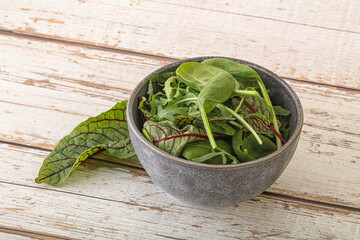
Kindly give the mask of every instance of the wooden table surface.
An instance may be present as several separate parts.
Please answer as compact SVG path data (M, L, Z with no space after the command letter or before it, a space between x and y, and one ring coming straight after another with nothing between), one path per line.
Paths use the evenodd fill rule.
M157 0L65 0L59 1L37 0L0 1L0 182L0 239L360 239L360 0L309 1L282 0L237 1L200 0L195 1ZM62 137L69 133L77 124L110 108L117 102L127 99L134 88L143 77L160 66L183 58L207 55L218 55L238 58L254 62L273 71L285 79L297 93L303 105L305 120L300 142L292 161L279 179L266 191L254 199L226 208L212 208L198 207L179 201L156 186L142 168L129 162L117 163L106 155L97 155L77 168L64 185L57 187L34 182L43 160Z

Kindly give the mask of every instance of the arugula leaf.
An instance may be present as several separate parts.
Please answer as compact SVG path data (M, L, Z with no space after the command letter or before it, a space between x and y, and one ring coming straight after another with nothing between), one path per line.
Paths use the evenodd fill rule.
M180 130L172 121L162 121L160 122L148 121L143 124L143 129L146 133L150 141L156 146L162 150L175 156L179 156L182 150L186 144L192 142L200 140L204 140L208 138L204 129L199 128L193 125L188 125Z
M141 116L143 121L144 122L148 120L154 120L154 118L150 111L151 111L151 109L148 103L146 98L144 97L140 97L139 101L139 105L138 108L141 112Z
M54 185L59 185L63 183L81 162L85 161L89 157L98 152L106 149L112 155L119 158L126 158L136 155L131 142L128 131L126 119L126 108L127 100L120 103L117 103L114 107L107 111L102 113L96 117L92 117L81 123L68 135L64 137L47 157L44 161L40 169L39 174L35 180L38 184L43 182Z
M174 121L176 116L186 115L187 113L187 109L189 108L183 107L179 107L175 105L172 105L168 107L164 108L160 105L159 104L157 111L157 119L160 121L167 120Z
M149 99L151 99L153 95L157 94L159 92L164 88L165 82L166 80L172 76L176 75L175 74L174 72L165 72L167 73L163 73L152 76L149 81L148 86L148 92L147 92Z

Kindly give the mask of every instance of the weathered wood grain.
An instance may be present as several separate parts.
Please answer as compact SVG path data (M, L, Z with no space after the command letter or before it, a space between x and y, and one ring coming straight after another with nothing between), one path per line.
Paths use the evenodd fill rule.
M21 228L13 228L0 226L0 239L5 240L27 240L31 239L44 240L70 240L70 239L74 240L74 238L57 236L48 234L49 233L43 233L30 230L25 230Z
M1 44L0 49L7 55L0 55L1 70L0 75L0 110L1 140L49 149L53 149L58 141L72 130L77 124L110 108L117 102L127 98L134 87L144 76L164 63L164 61L140 56L96 50L50 42L42 42L31 40L0 36L0 42L8 44ZM304 129L297 153L282 177L272 186L271 191L290 194L309 199L320 199L327 202L356 206L360 205L359 186L360 150L360 117L359 92L294 81L289 81L302 101L305 114L305 122Z
M289 202L261 197L227 208L208 208L193 206L179 201L164 192L155 185L151 181L144 171L103 162L89 161L74 172L67 183L61 187L54 187L44 184L36 184L33 180L36 175L42 159L47 153L43 151L0 144L0 149L5 150L4 167L0 168L0 195L2 200L0 204L0 224L16 229L29 230L37 232L44 232L54 235L71 236L71 238L90 239L178 239L235 239L239 238L264 239L307 239L311 238L322 239L330 238L357 239L360 235L360 212L353 212L309 203ZM289 222L296 224L289 229Z
M283 76L360 89L360 50L359 18L357 13L360 8L356 1L346 2L338 1L331 4L319 1L311 4L292 1L286 4L276 4L266 3L264 8L258 7L255 14L255 3L236 4L233 9L237 9L244 4L247 14L231 14L224 10L208 10L205 2L189 7L182 4L175 5L157 1L116 1L103 0L101 1L57 1L50 4L46 1L21 1L14 5L8 1L2 1L0 11L0 29L26 34L78 42L155 55L182 58L203 55L220 55L236 57L257 63L275 71ZM283 21L288 15L276 17L279 8L285 8L287 13L293 16L289 21ZM217 8L216 4L212 3L209 8ZM325 21L331 17L333 21ZM232 3L226 8L232 8ZM322 22L328 22L325 27ZM332 9L329 13L325 9ZM331 12L337 12L333 16Z
M245 1L229 0L225 2L215 0L197 1L185 1L167 0L161 2L165 4L185 6L198 9L224 12L228 14L242 15L250 17L262 18L274 21L282 21L290 24L294 24L310 26L316 28L324 28L336 31L347 31L356 33L360 33L359 23L360 19L358 12L360 8L360 2L351 0L325 1L318 0L312 1L308 0L300 1L291 0L285 1L271 0L249 1ZM153 0L154 3L159 2L158 0Z

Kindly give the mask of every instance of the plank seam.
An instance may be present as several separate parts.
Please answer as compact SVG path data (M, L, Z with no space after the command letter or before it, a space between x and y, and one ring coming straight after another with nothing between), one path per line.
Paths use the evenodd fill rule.
M264 191L260 196L264 197L265 198L279 200L295 203L300 203L304 205L309 205L319 207L323 209L331 210L335 210L335 212L339 212L340 209L340 213L344 213L346 214L350 212L353 213L360 215L360 208L339 204L320 201L293 196L285 194L272 192L268 191Z
M286 202L289 202L295 204L300 204L308 206L311 205L319 209L326 210L331 210L335 212L346 214L350 213L360 215L360 208L354 207L338 204L319 201L297 197L279 193L275 193L267 191L265 191L258 196L260 197ZM137 204L133 202L122 201L89 195L56 189L52 189L44 187L38 186L32 186L18 183L14 183L0 180L0 183L5 184L11 185L31 188L68 194L100 200L113 202L125 204L130 205L135 205L143 207L151 208L151 206L141 204Z
M1 226L0 227L0 232L7 233L9 234L22 236L29 237L32 239L49 240L59 240L57 239L64 240L70 240L75 238L69 238L61 236L54 235L38 232L36 232L24 229L19 229Z

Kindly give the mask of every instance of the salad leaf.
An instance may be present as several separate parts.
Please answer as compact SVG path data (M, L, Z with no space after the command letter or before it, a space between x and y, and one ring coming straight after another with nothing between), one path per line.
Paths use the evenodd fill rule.
M199 92L208 84L206 83L210 81L214 78L219 78L219 75L229 75L232 77L228 72L219 68L215 67L209 65L196 62L187 62L182 64L178 67L176 71L176 75L179 79L181 81L188 85L191 88ZM238 83L235 84L237 84L236 89L238 89Z
M243 131L244 130L240 129L233 135L232 140L232 147L239 161L244 162L250 161L256 159L244 153L242 149L243 143Z
M204 141L198 141L187 144L182 152L182 156L187 159L192 161L199 162L203 162L213 164L226 164L229 162L233 164L238 163L238 160L234 157L234 153L230 144L223 140L219 139L220 140L216 140L217 148L213 149L209 141L208 140Z
M291 113L292 112L288 110L283 108L280 106L273 106L275 114L278 116L289 116Z
M276 132L280 132L277 119L267 90L262 80L258 74L255 70L248 66L228 59L220 58L216 58L212 59L209 59L202 62L225 70L237 76L237 79L242 82L244 87L252 87L256 88L255 80L258 86L259 87L266 104L270 107L271 111L271 120L273 124L273 127ZM277 150L282 146L282 141L277 134L276 139Z
M248 87L252 87L257 88L258 86L257 80L259 77L257 73L250 67L246 65L238 63L228 59L220 58L211 58L213 59L208 59L203 61L202 63L216 67L224 70L228 72L234 76L236 80L238 80L242 88Z
M102 113L96 117L92 117L81 123L68 135L63 138L44 161L40 169L39 174L35 181L39 183L45 182L54 185L59 185L63 183L81 162L85 161L89 157L98 152L106 149L112 155L119 158L127 158L135 155L135 152L131 143L128 131L126 119L126 108L127 100L117 104L114 107L107 111Z
M257 159L266 156L273 152L277 149L275 143L268 138L263 135L259 135L262 140L263 144L260 146L254 136L253 134L250 135L244 139L242 147L242 150L248 153L246 154L255 159Z
M169 121L162 121L158 122L150 121L146 121L143 126L143 130L147 136L148 140L152 142L156 146L162 150L175 156L179 156L185 145L191 142L200 140L204 140L208 138L204 129L197 127L193 125L188 125L181 129L176 126L173 122Z

